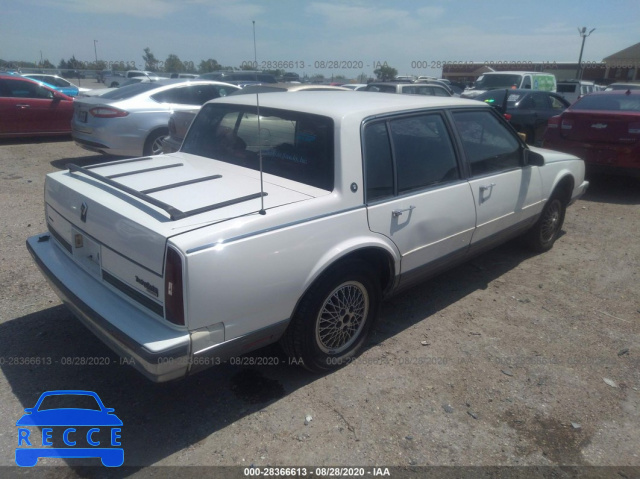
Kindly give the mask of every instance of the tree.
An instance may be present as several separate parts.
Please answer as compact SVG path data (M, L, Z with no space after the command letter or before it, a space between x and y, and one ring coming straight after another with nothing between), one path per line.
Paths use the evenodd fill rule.
M270 74L277 78L281 78L284 75L285 71L281 69L277 69L273 70L264 70L263 73L265 73Z
M165 72L174 72L178 73L181 72L185 72L186 70L184 63L180 60L178 56L174 54L170 54L165 61L164 68Z
M83 69L83 63L79 61L75 58L74 54L67 62L63 58L60 62L58 66L59 69L66 69L70 70Z
M198 67L198 72L202 74L203 73L207 73L224 69L215 59L209 59L207 60L202 60Z
M145 63L145 70L154 71L158 71L158 65L159 61L155 57L153 53L151 52L149 47L147 47L143 50L145 54L142 57Z
M397 75L397 70L385 64L382 65L373 72L380 81L390 81L394 79Z

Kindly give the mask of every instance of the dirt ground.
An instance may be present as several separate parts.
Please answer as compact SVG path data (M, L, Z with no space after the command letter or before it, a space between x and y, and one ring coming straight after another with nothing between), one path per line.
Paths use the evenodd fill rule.
M276 346L255 353L253 357L271 357L277 365L259 367L226 364L178 382L155 385L124 364L72 316L48 286L25 249L25 238L45 230L43 207L44 175L71 162L88 165L108 158L79 149L69 138L0 142L0 386L0 466L13 466L18 420L26 407L32 407L42 392L57 389L94 390L123 421L122 441L129 475L161 474L159 466L386 466L401 466L403 471L426 466L612 466L592 476L637 477L640 455L640 181L628 178L594 177L587 195L568 209L561 238L550 252L534 256L514 241L386 302L366 351L352 365L319 377L291 364ZM73 477L87 474L74 460L44 459L37 465L63 465L63 469L40 469L52 477ZM109 365L69 365L70 358L108 358ZM38 365L19 358L43 358Z

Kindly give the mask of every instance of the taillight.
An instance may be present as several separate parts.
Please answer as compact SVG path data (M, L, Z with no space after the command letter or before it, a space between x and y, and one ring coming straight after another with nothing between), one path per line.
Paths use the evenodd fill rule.
M504 117L507 121L511 120L512 116L512 115L508 113L504 113Z
M96 107L89 110L89 113L93 116L99 118L111 118L124 117L130 114L126 111L115 108L107 107Z
M183 282L182 259L178 252L171 248L167 248L167 252L165 272L165 316L168 321L178 325L185 325L184 311L183 288Z
M556 130L559 126L561 118L560 116L553 116L555 117L551 117L548 121L547 127L550 128L556 128Z

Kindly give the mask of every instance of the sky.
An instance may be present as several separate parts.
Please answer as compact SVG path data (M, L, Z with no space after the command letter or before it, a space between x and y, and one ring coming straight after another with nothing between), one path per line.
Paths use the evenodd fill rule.
M305 74L343 75L352 79L363 73L370 75L376 67L385 63L403 74L439 76L438 62L483 62L487 61L522 62L577 62L582 41L577 27L596 28L586 40L583 57L584 61L600 61L605 57L640 42L640 1L636 0L432 0L315 0L0 0L0 60L37 62L45 58L55 65L74 56L77 60L92 62L97 58L109 62L123 62L138 69L143 68L144 49L148 47L157 59L163 61L172 54L197 66L201 60L214 59L223 65L237 66L257 58L259 66L284 66L284 70ZM256 41L254 53L254 21Z

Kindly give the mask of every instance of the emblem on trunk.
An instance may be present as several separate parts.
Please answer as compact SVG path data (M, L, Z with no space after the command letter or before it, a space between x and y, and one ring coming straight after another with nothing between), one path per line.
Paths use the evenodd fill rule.
M150 293L157 297L159 296L159 291L157 287L149 282L141 278L136 275L135 278L136 282L141 285Z
M607 124L597 123L599 124L592 124L591 127L594 128L599 129L603 129L607 127Z
M83 202L81 206L80 213L80 218L82 222L86 222L87 213L88 209L88 206L86 202Z

